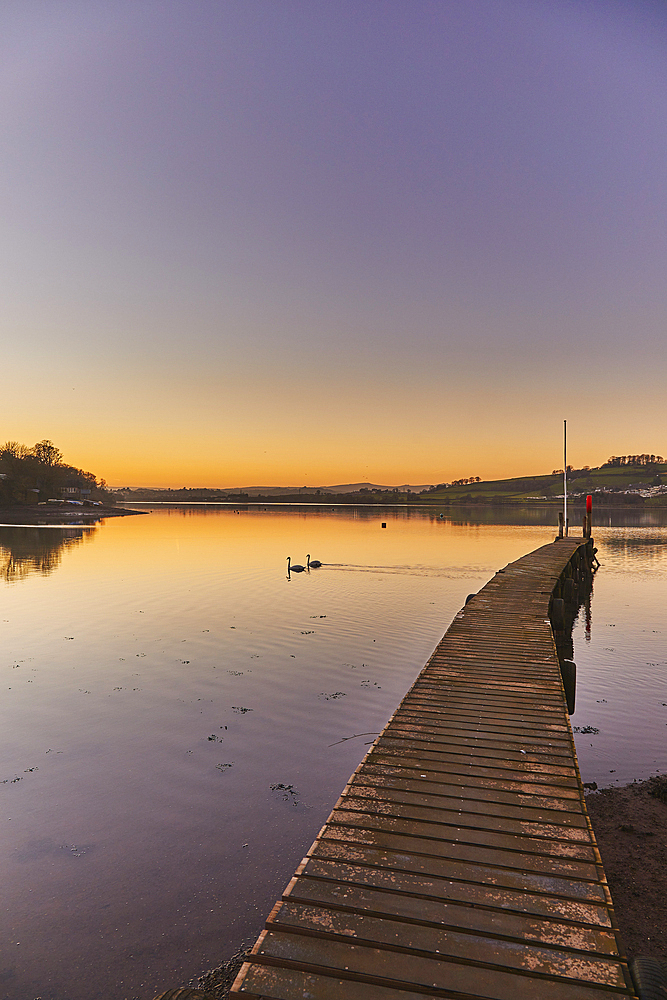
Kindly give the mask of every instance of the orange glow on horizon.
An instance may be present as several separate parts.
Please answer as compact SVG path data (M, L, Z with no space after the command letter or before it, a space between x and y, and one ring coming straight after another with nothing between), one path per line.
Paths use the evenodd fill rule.
M28 445L47 437L63 452L64 461L106 480L110 486L239 488L252 486L315 487L367 482L385 486L436 484L474 475L486 480L545 474L562 467L562 419L568 418L568 461L575 467L601 465L611 454L666 453L667 419L660 392L648 392L638 408L636 378L630 372L621 393L616 387L614 407L610 406L604 381L592 386L576 376L563 385L521 375L499 385L487 373L483 381L467 375L446 391L429 375L422 384L410 377L403 388L395 375L389 387L381 381L346 386L339 392L335 384L316 392L287 388L283 377L274 387L258 381L249 396L245 383L220 395L208 377L199 386L193 372L184 383L142 384L138 372L127 376L131 391L122 397L106 393L102 384L92 383L80 392L70 391L78 406L64 406L58 384L33 401L27 414L19 386L8 386L2 440L17 440Z

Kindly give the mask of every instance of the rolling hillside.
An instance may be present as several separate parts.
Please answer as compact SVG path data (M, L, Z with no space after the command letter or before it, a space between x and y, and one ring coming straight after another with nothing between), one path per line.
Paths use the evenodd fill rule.
M574 469L568 472L568 496L575 500L588 494L597 494L596 501L654 504L667 504L667 463L650 465L625 465L618 467L604 466L592 469ZM558 502L563 496L563 472L557 474L470 483L464 485L437 487L421 495L422 500L446 502Z

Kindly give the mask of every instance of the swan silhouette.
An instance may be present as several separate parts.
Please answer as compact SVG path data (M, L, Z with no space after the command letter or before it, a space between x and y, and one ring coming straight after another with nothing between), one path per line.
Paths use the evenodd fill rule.
M287 556L288 569L288 573L292 572L296 572L298 573L302 572L307 568L300 564L291 565L291 557Z
M307 554L307 569L314 568L318 568L322 566L322 562L319 560L310 560L310 554Z

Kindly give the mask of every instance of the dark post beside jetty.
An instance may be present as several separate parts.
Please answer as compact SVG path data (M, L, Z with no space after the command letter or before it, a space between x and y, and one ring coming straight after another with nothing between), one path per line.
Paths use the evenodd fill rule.
M581 538L562 536L504 568L458 613L424 669L348 783L331 814L267 922L229 995L260 1000L417 1000L422 997L481 998L488 1000L595 1000L637 996L618 938L611 899L584 800L555 638L572 609L579 583L591 574L594 552L590 531ZM563 675L572 678L574 664L569 657Z

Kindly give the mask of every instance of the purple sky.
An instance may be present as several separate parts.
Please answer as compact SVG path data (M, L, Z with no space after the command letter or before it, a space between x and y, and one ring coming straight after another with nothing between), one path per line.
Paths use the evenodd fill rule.
M561 420L567 416L573 464L599 464L612 453L667 452L667 412L664 387L667 352L667 6L663 3L518 0L259 2L56 2L21 0L0 8L2 334L4 362L0 439L54 439L69 460L116 483L231 485L240 483L437 482L466 475L496 476L550 470L560 464Z

